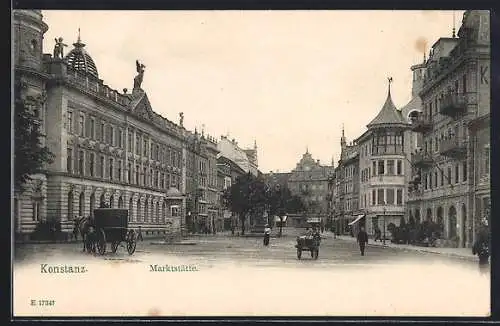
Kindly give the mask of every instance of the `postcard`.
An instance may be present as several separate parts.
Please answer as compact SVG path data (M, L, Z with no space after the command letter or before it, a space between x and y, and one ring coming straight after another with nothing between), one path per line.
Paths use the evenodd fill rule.
M135 317L376 316L490 316L490 18L488 10L447 11L355 10L69 11L19 9L12 12L13 58L14 179L12 197L12 233L13 317Z

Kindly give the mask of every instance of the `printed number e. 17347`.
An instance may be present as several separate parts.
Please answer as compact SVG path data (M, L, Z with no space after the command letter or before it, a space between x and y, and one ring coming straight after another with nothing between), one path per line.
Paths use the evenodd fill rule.
M34 306L54 306L55 304L55 300L45 300L47 299L39 300L33 300L32 298L31 303L31 305Z

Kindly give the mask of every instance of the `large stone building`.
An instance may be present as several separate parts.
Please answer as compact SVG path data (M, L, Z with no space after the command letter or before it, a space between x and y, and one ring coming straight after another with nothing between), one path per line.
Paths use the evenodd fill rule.
M301 159L296 165L296 168L291 171L288 180L288 187L293 195L298 195L305 204L307 212L305 217L311 222L317 222L326 225L328 214L328 179L334 171L333 166L327 166L321 165L319 160L315 161L310 153L306 150ZM292 225L303 225L305 221L295 221Z
M243 149L239 147L238 142L234 139L230 140L227 136L222 136L218 143L218 149L222 156L226 157L240 166L245 172L250 172L253 176L258 176L259 173L258 168L257 147L256 142L254 144L254 149Z
M490 142L489 131L490 97L489 71L490 63L490 34L489 11L474 10L465 12L457 38L440 38L433 46L428 59L425 63L425 74L420 95L423 105L423 112L413 118L413 130L421 133L423 137L423 146L413 154L414 178L411 182L411 191L408 206L409 215L417 220L433 220L441 224L447 244L451 246L469 247L475 238L476 229L481 218L489 214L490 196L490 180L489 176L490 164Z
M26 191L22 193L16 192L14 198L15 231L19 234L29 235L41 220L59 220L63 232L72 232L74 217L91 215L94 209L102 204L129 209L131 228L142 227L144 235L161 234L180 231L185 223L185 192L192 194L201 182L201 201L206 200L201 214L210 216L209 212L216 209L217 199L215 192L217 143L194 135L182 126L182 120L179 125L154 112L145 91L141 88L142 72L135 78L132 92L115 90L106 85L99 77L97 66L79 36L72 49L64 58L55 51L53 56L43 53L43 36L49 27L43 22L41 10L14 10L13 15L14 55L15 77L28 85L24 95L37 95L45 100L43 106L36 108L45 142L55 157L54 162L47 166L47 173L34 176ZM193 139L199 137L203 147Z
M402 112L396 108L391 97L390 88L391 78L389 78L389 86L386 100L379 113L367 126L367 131L354 141L358 144L359 158L359 178L360 182L359 199L359 207L366 214L365 224L368 233L373 233L376 226L384 232L390 223L398 225L405 212L405 202L404 197L406 185L405 168L408 164L406 151L409 140L404 136L409 126Z
M333 202L330 207L330 216L333 217L335 228L342 233L344 233L349 222L353 219L360 213L359 198L359 189L360 185L359 178L359 159L360 155L358 146L356 142L352 142L348 144L344 132L342 128L341 143L341 152L337 167L334 170L334 174L330 180L331 193L328 198L329 202ZM332 189L335 188L335 197Z
M195 129L195 133L187 133L185 145L186 161L186 182L185 193L187 202L186 205L186 230L191 233L202 232L214 232L215 225L219 208L219 191L217 187L217 166L216 161L218 153L216 139L210 136L205 136L203 132L200 135Z

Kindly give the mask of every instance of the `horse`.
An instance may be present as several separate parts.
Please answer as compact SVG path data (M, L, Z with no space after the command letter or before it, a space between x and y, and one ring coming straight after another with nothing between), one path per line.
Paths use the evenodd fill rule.
M94 227L94 222L92 217L90 216L82 216L75 219L75 227L73 232L76 240L78 233L81 235L83 243L83 251L85 251L86 247L86 242L88 234L89 236L90 227ZM92 244L92 250L94 250L94 246Z

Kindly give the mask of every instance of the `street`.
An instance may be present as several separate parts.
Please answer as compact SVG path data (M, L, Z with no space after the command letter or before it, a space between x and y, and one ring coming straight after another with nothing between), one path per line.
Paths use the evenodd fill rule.
M14 312L20 315L151 315L197 315L201 316L234 315L314 315L391 316L395 315L442 316L447 315L484 316L489 314L490 300L490 274L480 273L476 262L431 254L368 246L365 256L361 256L355 243L328 237L322 241L318 260L312 260L306 251L299 261L296 254L294 237L272 238L269 247L263 247L261 238L199 236L189 239L196 245L154 245L154 240L139 242L135 253L130 257L124 248L119 248L117 254L107 253L102 257L81 252L81 244L30 244L17 246L14 273ZM87 272L77 274L45 273L40 270L43 263L49 266L85 266ZM153 271L153 266L188 266L192 270L183 272ZM55 304L49 307L32 307L27 303L33 299L54 300Z

